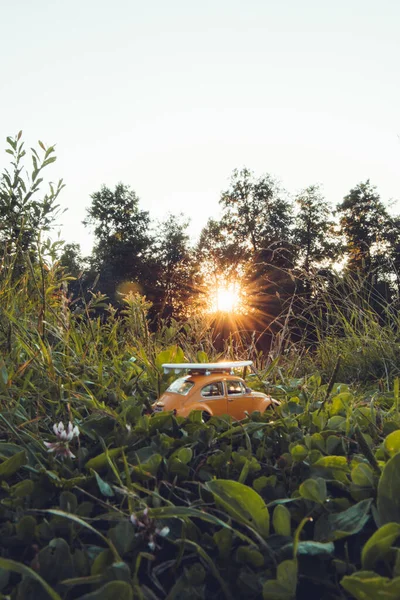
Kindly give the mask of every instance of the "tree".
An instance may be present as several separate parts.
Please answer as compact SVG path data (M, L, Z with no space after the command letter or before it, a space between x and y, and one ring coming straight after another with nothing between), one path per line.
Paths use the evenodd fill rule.
M124 184L118 183L113 191L103 185L99 191L91 195L91 204L87 211L87 217L84 221L84 225L93 227L96 242L92 253L92 266L100 272L100 278L99 287L114 301L119 301L115 293L119 284L126 282L135 282L143 285L149 277L147 259L152 243L149 233L150 221L149 212L139 209L139 199L134 191Z
M329 205L325 200L318 186L312 185L300 192L295 199L298 208L298 212L295 218L295 224L293 232L293 240L298 249L298 260L301 266L308 275L312 266L316 266L326 259L330 260L335 258L339 250L337 240L334 233L334 222L331 218L331 210Z
M74 277L78 277L83 270L83 257L82 257L80 245L76 243L68 243L63 245L62 253L60 257L60 262L62 266L66 269L67 273Z
M390 217L374 186L368 180L364 183L357 184L344 199L342 203L337 206L337 210L340 216L340 225L346 240L346 252L348 257L347 266L349 270L365 275L370 282L374 272L379 276L378 268L384 258L386 246L388 228Z
M24 169L23 160L26 154L22 140L21 130L15 137L7 137L8 147L5 151L12 156L11 169L5 169L0 177L0 240L4 245L3 255L16 257L16 269L18 273L24 269L23 262L23 255L27 252L33 263L38 257L37 251L38 243L41 233L50 230L59 212L59 205L56 204L57 198L64 186L62 178L58 183L56 187L50 182L48 193L41 195L40 186L43 181L42 172L45 168L56 160L54 146L46 147L42 142L38 141L39 149L31 148L31 157L33 168L30 177L24 177Z
M228 231L227 226L224 221L220 221L210 218L201 232L199 240L195 251L198 262L204 275L216 282L223 275L225 280L236 279L240 276L241 268L244 262L249 259L249 251L236 243L234 235Z
M153 286L154 302L154 307L159 318L178 317L188 314L196 301L198 290L194 284L197 270L193 252L189 245L189 237L187 230L189 223L182 215L177 216L170 214L166 220L158 225L153 243L153 271L155 279Z
M275 245L284 244L290 236L290 226L292 221L291 206L271 176L267 174L256 180L252 172L245 168L240 171L234 169L231 179L229 189L222 193L220 201L223 212L223 223L237 244L255 254L271 245Z

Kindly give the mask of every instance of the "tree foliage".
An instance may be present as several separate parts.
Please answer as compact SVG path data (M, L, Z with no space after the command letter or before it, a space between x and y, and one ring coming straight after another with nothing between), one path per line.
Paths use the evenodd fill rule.
M323 262L328 262L337 256L339 252L339 241L335 235L331 208L324 198L319 187L315 185L311 185L299 193L295 199L298 211L295 218L293 233L293 240L298 250L297 255L300 266L308 273L313 266L317 266Z
M149 276L147 260L151 246L151 239L149 231L150 223L150 217L148 212L140 209L138 195L128 186L120 183L112 190L103 185L99 191L91 195L91 201L84 224L92 227L96 240L92 256L92 267L100 272L101 285L114 302L118 300L115 294L118 284L124 282L136 282L141 285L146 282Z
M340 224L341 230L346 240L346 252L348 257L347 268L351 271L366 274L369 278L381 262L386 250L387 235L390 218L386 208L380 198L375 186L368 181L359 184L349 192L337 208L340 218Z
M43 170L49 165L56 161L55 150L54 146L47 147L39 140L37 149L31 148L29 152L32 164L31 174L26 176L24 159L27 155L22 138L22 130L14 137L7 137L7 147L6 151L11 157L10 167L4 169L0 177L0 240L3 245L3 253L8 256L27 252L32 260L37 259L37 246L39 237L42 233L50 230L59 212L59 206L56 202L60 193L64 186L62 178L58 181L57 185L50 183L48 193L43 193L41 187L44 175ZM22 268L20 260L15 265L18 270Z

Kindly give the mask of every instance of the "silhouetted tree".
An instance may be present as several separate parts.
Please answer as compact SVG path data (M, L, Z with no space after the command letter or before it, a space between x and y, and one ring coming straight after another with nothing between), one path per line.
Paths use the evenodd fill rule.
M312 185L300 192L295 199L298 209L295 219L293 234L293 240L297 247L298 251L298 259L299 265L308 275L311 268L320 266L322 262L334 259L340 251L340 246L334 231L334 224L331 208L324 198L318 186Z
M373 187L368 179L365 183L361 183L352 189L337 208L340 218L341 231L346 240L345 251L348 257L347 266L348 270L364 275L370 283L374 273L379 277L378 269L386 252L386 244L388 240L388 226L391 219L374 186Z
M158 225L154 234L152 252L152 261L151 265L153 282L151 299L153 300L153 311L155 310L159 318L166 318L171 317L178 318L185 315L192 310L197 299L198 289L195 284L198 267L194 259L194 255L189 244L189 236L187 232L189 222L182 216L169 215L166 220Z
M150 276L147 261L151 248L152 242L149 231L150 225L149 212L139 209L139 199L134 191L120 182L113 191L103 185L99 191L91 195L91 204L87 211L87 217L84 221L84 225L93 227L95 243L91 260L93 268L97 270L100 274L99 288L110 297L112 302L118 302L118 297L115 293L119 284L132 282L141 285L140 292ZM125 286L122 291L129 291Z

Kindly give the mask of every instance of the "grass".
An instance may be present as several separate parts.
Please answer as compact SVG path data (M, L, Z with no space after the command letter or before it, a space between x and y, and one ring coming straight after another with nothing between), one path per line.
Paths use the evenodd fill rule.
M70 307L67 289L68 279L50 246L36 264L26 259L26 271L17 278L10 258L0 273L0 482L0 597L44 600L50 597L68 600L117 597L122 599L207 598L320 598L333 599L374 597L374 584L396 599L398 576L399 481L400 429L396 313L388 306L387 325L355 295L330 292L304 322L308 337L296 344L280 336L267 356L249 347L257 369L247 382L256 389L267 390L283 402L279 410L263 415L255 413L238 424L222 416L204 424L195 412L187 420L168 413L146 415L150 404L172 380L161 371L162 362L218 358L207 322L199 318L183 323L162 323L156 332L150 330L147 317L149 305L143 296L126 296L125 309L118 315L100 293ZM61 447L76 458L49 452L44 442L59 443L52 424L61 422L79 427L79 434ZM229 339L222 356L237 359L237 348ZM287 332L290 316L281 320Z

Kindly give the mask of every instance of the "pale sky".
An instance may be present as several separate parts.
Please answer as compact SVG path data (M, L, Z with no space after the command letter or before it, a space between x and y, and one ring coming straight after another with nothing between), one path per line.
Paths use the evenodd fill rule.
M157 218L183 211L192 221L190 233L196 237L209 216L218 216L220 192L226 188L232 169L246 166L259 174L270 172L293 194L309 184L322 183L327 199L336 204L355 184L368 178L377 186L384 201L400 198L400 66L400 2L396 0L255 0L95 0L0 0L0 135L2 140L22 129L28 147L40 139L47 144L56 143L58 160L48 172L53 181L62 176L67 184L60 201L68 211L62 218L62 238L80 243L85 254L91 250L91 238L81 223L92 194L104 183L111 188L119 181L131 185L141 199L141 206ZM0 153L0 169L6 164L8 155Z

